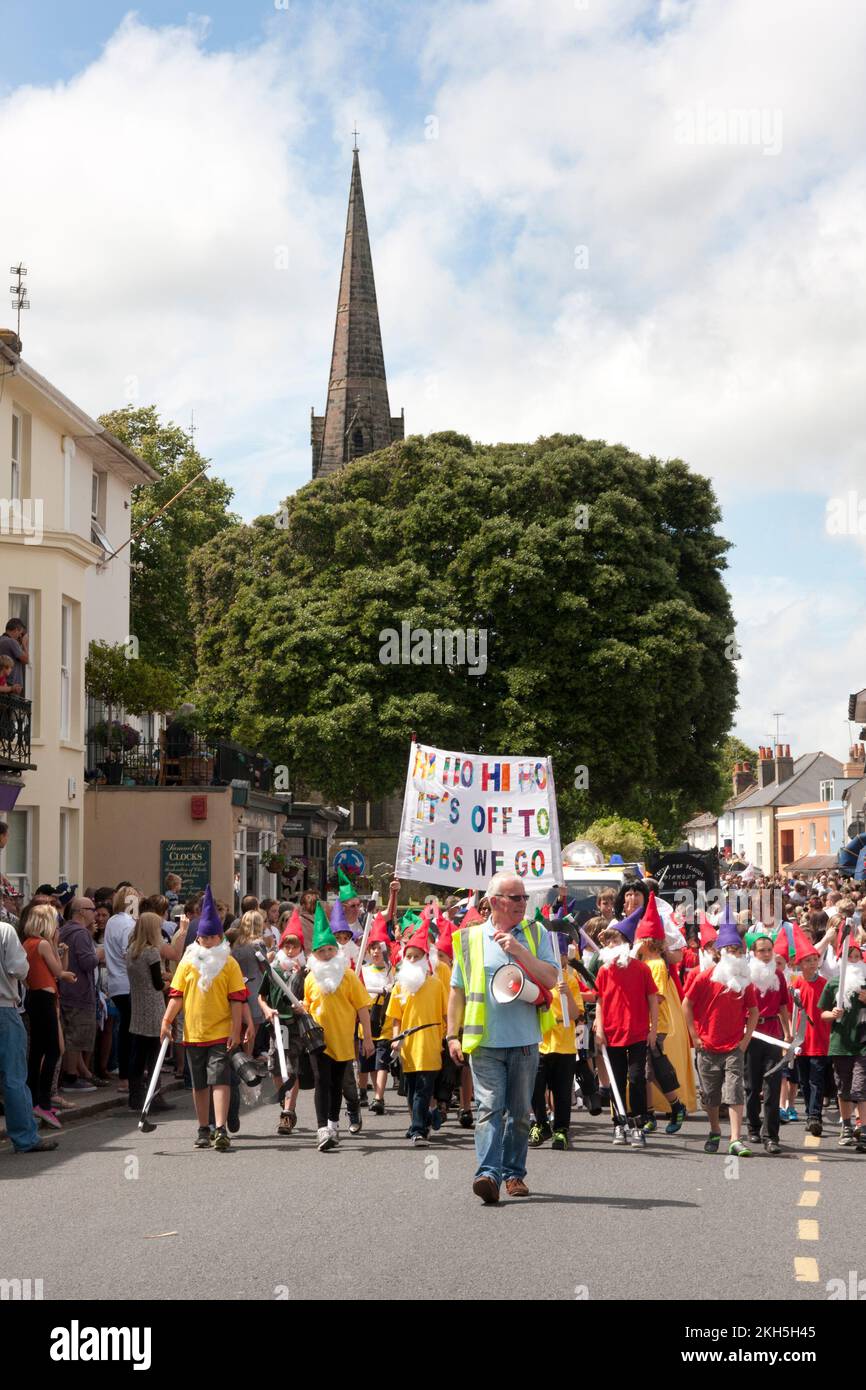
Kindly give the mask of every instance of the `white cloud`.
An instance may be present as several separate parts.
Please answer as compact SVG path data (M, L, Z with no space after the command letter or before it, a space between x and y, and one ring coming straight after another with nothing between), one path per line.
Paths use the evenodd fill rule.
M0 237L9 265L21 255L30 266L31 311L22 328L29 360L93 413L121 403L131 378L141 400L184 422L195 407L200 445L238 488L244 514L267 510L309 476L308 407L324 405L349 170L349 131L357 117L393 411L405 406L409 431L454 427L486 441L572 430L687 461L715 478L720 491L846 492L864 477L866 346L866 162L864 158L866 10L857 0L836 0L831 12L803 0L607 0L444 1L402 9L335 6L274 16L263 39L236 52L207 52L198 23L159 29L128 17L97 59L70 82L16 91L0 102L0 143L16 157ZM794 591L773 622L757 620L743 680L743 727L759 735L765 709L785 707L797 725L788 742L827 746L843 688L862 685L855 648L845 636L832 672L797 658L815 617L812 586ZM397 22L401 94L373 86L365 56L384 46L380 24ZM732 143L742 111L766 120L757 143ZM698 142L683 143L683 112L692 118ZM437 116L438 139L425 139L425 115ZM747 602L734 555L735 601ZM575 247L588 247L589 268L576 268ZM827 616L844 596L827 590ZM770 132L781 152L765 154ZM284 247L289 269L274 266Z

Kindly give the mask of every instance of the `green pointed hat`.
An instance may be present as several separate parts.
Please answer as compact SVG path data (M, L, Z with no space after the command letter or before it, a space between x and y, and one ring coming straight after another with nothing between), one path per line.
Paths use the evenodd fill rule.
M340 902L346 902L359 897L357 889L341 869L338 869L339 895Z
M321 902L317 902L315 911L312 941L312 951L314 952L325 946L333 946L338 947L338 943L331 928L330 924Z
M411 909L404 913L400 925L400 930L401 936L406 934L410 929L416 931L422 925L420 916Z

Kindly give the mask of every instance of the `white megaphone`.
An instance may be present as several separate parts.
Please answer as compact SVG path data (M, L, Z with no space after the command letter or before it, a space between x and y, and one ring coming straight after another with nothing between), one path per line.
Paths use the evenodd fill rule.
M517 964L507 963L496 969L491 980L491 993L496 1002L503 1004L519 1001L531 1004L538 1004L542 998L542 992L539 986L527 976Z

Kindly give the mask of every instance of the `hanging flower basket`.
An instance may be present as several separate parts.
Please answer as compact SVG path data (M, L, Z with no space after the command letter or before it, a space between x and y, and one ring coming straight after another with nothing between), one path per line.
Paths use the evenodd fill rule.
M270 850L266 850L262 852L260 861L267 871L274 874L281 874L284 870L286 866L286 861L285 857Z

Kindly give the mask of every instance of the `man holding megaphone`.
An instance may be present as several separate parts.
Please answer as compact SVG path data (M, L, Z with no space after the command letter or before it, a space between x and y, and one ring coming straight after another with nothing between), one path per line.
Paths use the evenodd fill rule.
M551 993L558 981L556 958L548 930L525 919L528 898L522 878L502 872L491 880L486 895L491 905L490 918L453 934L454 960L449 1003L447 1041L451 1057L458 1065L468 1058L472 1072L477 1110L474 1136L478 1163L472 1190L487 1204L497 1203L502 1181L511 1197L528 1196L525 1180L532 1093L537 1069L542 1032L552 1026Z

